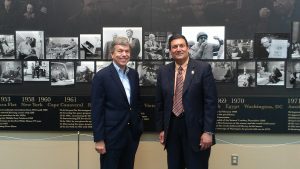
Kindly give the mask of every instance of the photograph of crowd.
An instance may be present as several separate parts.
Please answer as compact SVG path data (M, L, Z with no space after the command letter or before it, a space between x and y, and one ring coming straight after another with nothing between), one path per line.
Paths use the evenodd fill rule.
M24 61L23 64L23 69L24 81L48 81L49 83L49 61Z
M73 85L75 84L74 75L75 69L74 62L62 61L58 61L60 62L52 62L50 63L51 77L51 86L62 86Z
M258 61L257 63L257 67L256 71L257 75L256 84L259 86L269 85L278 86L284 86L285 68L285 62L283 61Z
M224 59L224 47L225 31L225 27L223 26L203 26L199 27L182 27L182 33L186 38L188 42L188 44L190 48L189 53L190 53L190 57L194 59Z
M14 39L14 35L0 35L0 59L15 59L15 48Z
M237 64L237 72L238 76L237 85L239 87L253 87L257 86L255 84L256 75L255 66L255 61L238 61Z
M14 84L22 83L22 66L21 61L0 61L0 83L5 83L5 84L9 83Z
M101 34L80 34L80 59L101 59L102 52L101 47Z
M16 31L16 37L17 55L17 59L24 60L29 60L44 59L44 32L42 31Z
M47 38L46 39L46 59L78 59L78 37L49 37Z

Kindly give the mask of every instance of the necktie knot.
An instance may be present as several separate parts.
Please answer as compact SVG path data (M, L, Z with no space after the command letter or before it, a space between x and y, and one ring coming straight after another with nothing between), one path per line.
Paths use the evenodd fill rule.
M178 74L182 74L183 69L180 65L178 69Z

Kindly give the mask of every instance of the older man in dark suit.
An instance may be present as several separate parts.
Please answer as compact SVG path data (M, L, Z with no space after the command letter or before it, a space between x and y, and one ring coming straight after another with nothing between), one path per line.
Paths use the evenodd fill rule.
M211 147L215 142L214 135L216 122L217 106L217 92L214 78L210 67L207 63L194 60L189 57L188 50L189 50L187 41L185 37L177 34L172 36L169 40L169 46L170 52L174 60L175 61L160 68L158 74L157 83L156 106L156 120L158 129L160 133L159 136L160 142L165 145L168 154L167 159L169 169L208 169L208 164L211 148Z
M134 164L135 155L139 143L139 139L142 132L142 119L140 113L140 104L139 77L136 71L126 66L130 58L131 50L129 42L126 37L118 37L111 43L111 54L113 61L109 66L97 72L93 80L92 87L92 118L95 147L96 151L100 154L101 169L134 169Z
M127 29L126 32L127 37L132 48L131 57L133 59L140 59L140 56L139 56L141 48L140 42L138 38L134 38L133 35L133 30L131 29Z

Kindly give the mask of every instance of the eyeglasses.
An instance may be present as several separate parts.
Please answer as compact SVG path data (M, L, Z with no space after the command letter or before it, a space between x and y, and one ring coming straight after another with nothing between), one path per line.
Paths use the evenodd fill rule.
M200 39L207 39L207 37L203 36L201 37L198 38Z

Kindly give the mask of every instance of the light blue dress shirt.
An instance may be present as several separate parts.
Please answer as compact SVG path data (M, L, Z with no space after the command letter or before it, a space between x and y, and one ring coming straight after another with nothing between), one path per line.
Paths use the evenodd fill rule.
M126 66L125 71L121 69L118 65L113 62L113 64L118 73L120 79L122 83L125 90L126 94L129 104L130 104L130 100L131 94L130 96L131 91L130 93L131 90L129 81L128 76L129 68L127 67Z

